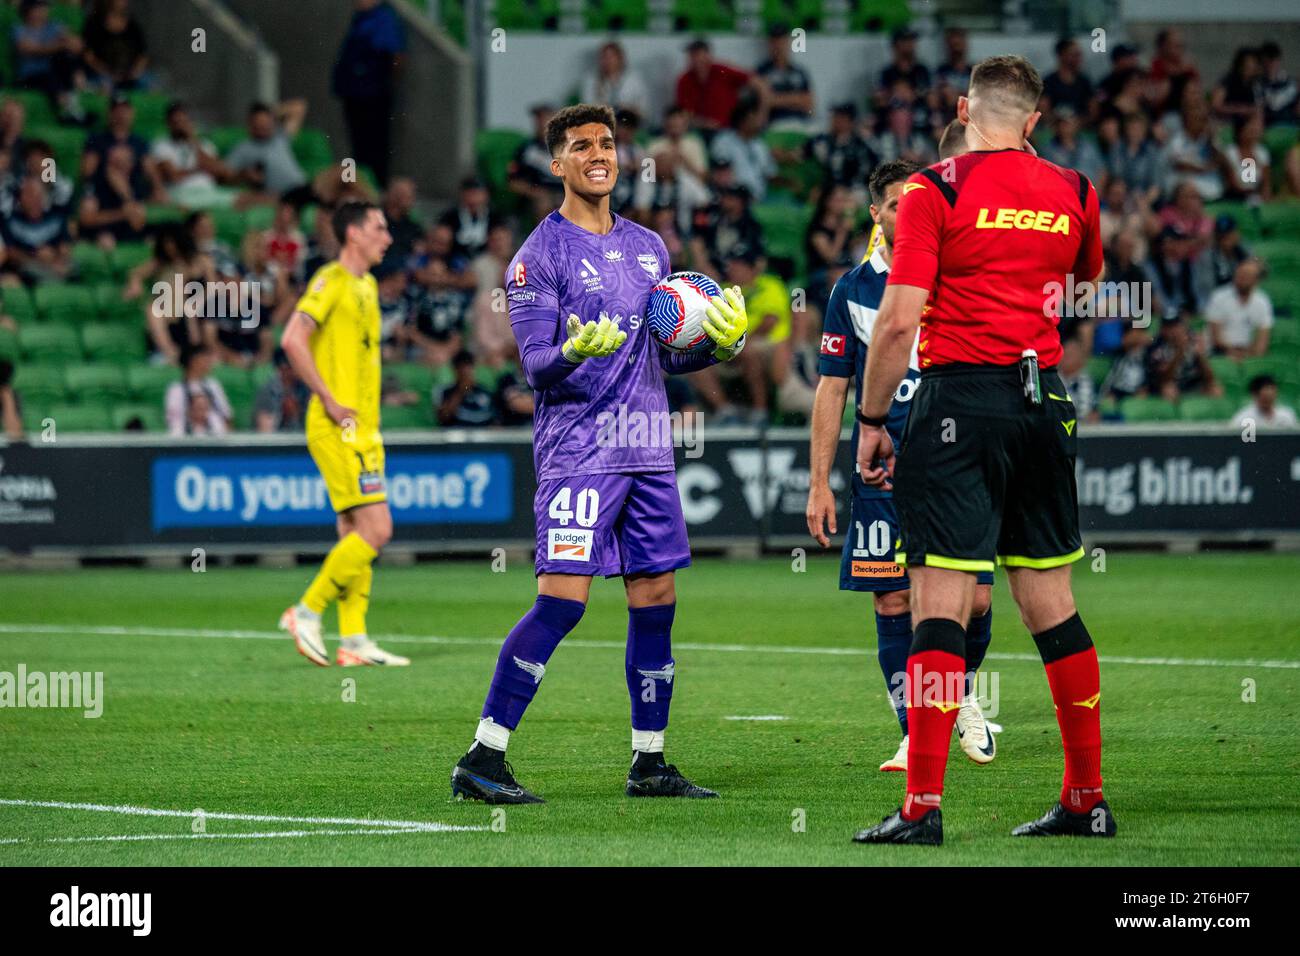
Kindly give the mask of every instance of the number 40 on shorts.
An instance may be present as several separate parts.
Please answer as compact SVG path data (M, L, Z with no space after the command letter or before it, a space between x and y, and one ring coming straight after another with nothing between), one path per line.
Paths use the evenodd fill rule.
M551 500L548 511L549 517L563 526L567 526L575 520L580 527L591 528L597 523L599 508L599 492L593 488L584 488L577 491L576 496L572 488L566 486L559 489Z

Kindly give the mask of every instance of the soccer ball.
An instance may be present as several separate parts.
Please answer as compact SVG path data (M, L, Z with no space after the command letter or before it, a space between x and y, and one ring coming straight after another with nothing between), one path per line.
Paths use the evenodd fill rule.
M647 322L652 334L661 345L674 351L691 352L714 348L714 344L704 330L705 310L711 297L722 294L717 282L705 275L695 272L677 272L666 277L651 290L647 306Z

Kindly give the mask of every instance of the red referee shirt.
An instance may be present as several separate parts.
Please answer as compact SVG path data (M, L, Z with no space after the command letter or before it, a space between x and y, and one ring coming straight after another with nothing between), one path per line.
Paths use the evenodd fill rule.
M1097 193L1085 176L1017 149L992 152L972 152L935 164L909 178L899 205L889 283L925 288L931 293L921 321L918 357L921 368L953 362L999 365L1018 363L1024 348L1034 348L1043 367L1058 365L1062 352L1058 329L1061 287L1052 295L1053 282L1066 286L1068 273L1076 285L1093 280L1103 268Z

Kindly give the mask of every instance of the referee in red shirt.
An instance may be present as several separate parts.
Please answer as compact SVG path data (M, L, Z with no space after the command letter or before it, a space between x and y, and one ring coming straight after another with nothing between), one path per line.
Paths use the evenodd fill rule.
M854 837L863 843L943 843L940 804L951 732L965 685L964 638L978 572L1006 566L1012 592L1044 662L1064 746L1065 772L1059 801L1042 819L1015 828L1013 835L1114 836L1115 822L1101 790L1098 662L1093 642L1076 609L1070 583L1070 564L1082 556L1075 478L1078 415L1056 371L1062 352L1050 284L1099 279L1103 266L1098 194L1084 175L1042 160L1025 147L1037 121L1042 82L1034 67L1020 56L996 56L978 63L957 109L971 151L923 170L908 179L900 202L891 273L874 329L861 408L857 466L866 483L895 490L901 537L897 552L913 583L914 634L907 667L909 742L906 798L900 810ZM897 458L884 425L892 396L905 374L918 329L921 383L912 402L903 453Z

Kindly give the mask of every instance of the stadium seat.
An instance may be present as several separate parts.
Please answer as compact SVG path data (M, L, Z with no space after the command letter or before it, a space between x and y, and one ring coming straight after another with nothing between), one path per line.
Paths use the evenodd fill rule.
M295 156L309 176L313 175L321 169L334 163L334 152L327 137L322 130L312 127L302 129L293 139L292 148Z
M752 213L762 227L768 258L783 259L792 263L792 270L795 275L802 275L805 270L805 234L812 211L804 205L765 202L756 204L752 208Z
M161 406L144 403L128 403L117 403L112 407L111 414L113 428L118 431L125 430L128 423L133 419L139 419L146 431L166 431L165 416Z
M151 258L152 254L152 248L148 243L142 242L123 243L118 244L110 254L110 262L114 274L124 277L132 269Z
M36 127L29 124L25 136L29 139L38 139L46 141L52 149L56 163L56 175L58 170L70 171L73 176L78 175L80 160L87 135L86 130L82 128L51 125Z
M212 219L219 239L234 248L238 248L242 242L246 229L244 211L231 208L214 208L208 212Z
M241 126L219 126L208 130L204 135L213 145L219 154L223 158L241 141L247 138L247 133L245 128Z
M57 365L23 364L16 368L13 386L25 405L31 404L44 407L62 401L67 397L63 369Z
M1271 375L1279 379L1286 377L1292 370L1290 362L1284 357L1272 355L1247 358L1240 363L1242 382L1248 385L1253 378L1259 375Z
M1227 397L1218 398L1209 396L1189 396L1183 398L1178 405L1179 416L1182 420L1209 422L1229 422L1239 407L1236 401Z
M146 357L145 334L142 328L132 328L122 323L108 322L89 323L82 328L82 340L84 353L89 360L121 363L143 361Z
M180 207L171 205L150 203L146 205L146 223L152 226L164 223L179 222L183 221L187 213Z
M1270 333L1270 349L1276 351L1285 350L1291 347L1300 346L1300 322L1292 320L1276 322Z
M111 277L112 273L108 255L104 249L92 242L76 242L72 248L72 260L78 279L85 282L101 282Z
M394 363L384 366L384 373L396 381L402 390L416 392L427 399L431 393L434 377L434 369L428 365L417 363Z
M51 282L37 285L34 296L38 312L46 322L67 322L78 324L94 320L96 313L96 306L94 296L88 287L64 283Z
M558 0L495 0L495 24L505 28L526 31L555 30L558 26L559 6Z
M98 314L103 321L130 323L143 326L145 299L122 300L122 287L115 283L104 283L93 287L92 292Z
M0 359L7 359L11 361L15 361L22 355L17 332L4 327L0 327Z
M114 427L109 410L105 405L65 404L52 405L48 411L48 416L54 420L56 430L67 433L112 431Z
M107 404L128 398L129 388L126 374L121 366L109 363L70 365L65 372L65 381L68 394L83 404Z
M130 393L133 399L138 402L154 403L160 406L170 385L180 379L180 370L172 366L140 364L126 368L126 372Z
M648 25L648 0L594 0L588 5L587 18L587 26L589 30L598 31L645 31Z
M1087 360L1086 369L1088 375L1098 387L1105 381L1114 363L1114 358L1110 356L1092 356Z
M218 365L213 368L212 375L222 386L232 405L251 401L253 394L253 385L247 369L241 367L228 365Z
M1120 402L1120 411L1124 420L1128 422L1148 422L1171 421L1179 418L1178 407L1165 399L1153 397L1129 397Z
M5 89L1 98L15 99L23 105L26 115L26 124L27 128L53 125L58 121L48 98L43 92L15 89ZM6 30L4 36L6 42L0 45L9 46L8 40L10 33ZM11 9L6 5L1 5L0 9Z
M51 3L49 17L52 22L60 23L67 27L70 32L80 35L83 29L85 14L81 6L73 3L56 3Z
M401 406L386 405L381 408L381 424L383 429L428 428L434 427L435 423L434 412L430 401L423 400L414 404Z
M33 321L38 317L35 303L30 292L23 285L4 287L1 301L3 312L21 322L25 320Z
M1241 366L1234 360L1225 356L1211 356L1208 361L1216 379L1226 390L1239 390L1243 385Z
M33 362L62 363L80 360L82 353L81 344L76 330L73 326L61 323L33 323L20 326L18 335L21 348L25 358Z
M493 193L504 193L506 189L509 165L520 146L528 140L528 136L514 129L485 129L477 132L475 139L475 152L478 168L488 183Z

